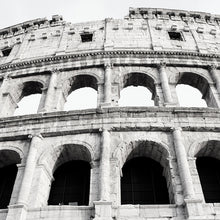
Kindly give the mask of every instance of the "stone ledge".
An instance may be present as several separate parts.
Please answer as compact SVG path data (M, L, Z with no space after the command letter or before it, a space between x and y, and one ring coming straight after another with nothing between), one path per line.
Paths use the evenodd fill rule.
M32 58L32 59L20 62L12 63L1 64L0 66L0 70L5 70L7 69L19 67L19 68L26 67L30 66L33 67L33 64L39 65L41 63L42 65L46 65L48 63L60 61L64 62L65 60L78 58L83 59L81 58L86 57L106 56L107 57L113 55L117 56L118 55L122 56L125 55L136 55L153 56L159 59L157 55L161 55L164 59L164 55L169 56L177 56L187 58L195 59L195 57L202 58L215 58L219 59L220 55L218 54L204 53L195 52L179 51L154 51L149 50L143 51L131 49L132 50L123 50L103 51L99 51L89 52L91 51L86 52L69 54L56 56L52 56L37 58L38 59Z

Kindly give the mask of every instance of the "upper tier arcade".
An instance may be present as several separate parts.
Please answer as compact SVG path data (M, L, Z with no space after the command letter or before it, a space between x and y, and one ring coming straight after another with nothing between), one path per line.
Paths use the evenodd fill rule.
M178 10L157 9L147 8L130 8L129 15L122 19L116 19L108 18L104 20L73 24L72 23L63 21L62 16L54 15L50 21L44 18L29 21L0 30L0 64L17 63L48 57L58 57L61 55L70 55L82 53L90 53L87 55L94 55L98 52L113 51L139 52L150 54L156 54L161 51L168 52L176 52L206 55L217 57L220 50L220 16L208 14L208 13L182 11Z

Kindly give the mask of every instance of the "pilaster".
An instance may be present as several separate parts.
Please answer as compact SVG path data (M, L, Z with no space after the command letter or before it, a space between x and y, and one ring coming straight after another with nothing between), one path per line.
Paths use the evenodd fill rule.
M103 107L107 107L111 106L111 88L112 82L111 84L112 72L113 64L111 62L107 62L106 64L105 62L105 70L104 87L104 103L102 105Z
M110 197L110 133L107 129L103 129L102 133L101 152L100 171L100 200L103 201L109 201Z
M53 97L55 97L55 93L57 84L57 76L59 72L58 70L52 70L51 73L50 79L48 87L45 92L46 92L45 97L44 105L43 106L42 110L39 111L42 112L46 112L55 111L56 109L54 105L54 100L57 100Z
M165 102L164 105L167 106L172 105L173 103L173 101L169 85L169 83L166 71L166 64L165 62L161 62L158 66L159 73L160 77L161 85L163 91L164 101Z
M186 150L185 149L182 138L182 129L179 127L175 128L173 128L173 135L174 145L176 153L177 161L178 166L181 180L183 188L184 194L184 198L187 199L194 198L195 193L194 192L192 178L191 176L187 158Z
M112 220L111 214L112 210L112 204L110 201L110 139L111 141L110 133L105 127L102 131L101 151L100 171L100 201L94 201L95 209L95 216L94 220Z
M7 76L5 76L2 83L0 90L0 104L1 106L0 111L0 115L1 117L5 117L13 115L14 112L17 107L18 107L16 101L11 94L10 91L11 78Z
M203 215L202 200L196 198L193 186L193 183L189 167L186 150L185 149L182 138L182 129L179 127L175 128L173 128L173 136L174 144L177 160L178 167L182 184L184 196L184 203L187 216L187 219L192 219L190 220L198 219L202 219Z
M22 178L20 190L18 196L17 203L13 205L10 205L9 208L8 214L6 220L26 220L28 204L28 200L31 189L31 186L35 170L36 164L36 155L42 140L42 136L40 134L38 135L28 135L31 140L28 154L24 171L23 180Z
M211 75L211 76L213 79L216 85L216 88L218 92L218 93L220 97L220 75L219 77L217 73L216 69L217 71L217 66L213 64L209 66L209 71Z

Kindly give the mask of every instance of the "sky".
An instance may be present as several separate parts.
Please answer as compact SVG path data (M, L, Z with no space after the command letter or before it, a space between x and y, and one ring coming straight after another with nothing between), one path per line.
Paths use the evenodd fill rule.
M27 21L39 18L45 18L51 19L53 15L62 15L65 21L73 23L79 23L89 21L101 20L107 18L119 18L123 19L129 13L129 7L163 8L206 12L220 15L220 0L146 0L36 0L1 0L0 29L3 28ZM75 98L69 97L75 105L81 105L76 103L77 101L82 100L83 93L78 93ZM30 101L26 101L26 104L21 105L35 106L30 104ZM121 105L126 105L125 101L120 101ZM188 97L192 97L192 92L189 91ZM24 114L23 110L19 112L15 114ZM67 105L66 110L73 108ZM143 94L143 91L139 92L139 98L141 93ZM133 94L133 89L132 92L128 91L128 93ZM94 103L90 105L94 108ZM200 105L204 106L204 102ZM194 103L193 99L191 103ZM185 94L188 101L187 95ZM32 98L33 101L35 98Z
M2 2L1 6L0 23L0 28L6 27L26 21L38 18L42 18L46 17L51 20L52 15L58 14L63 16L64 20L68 22L75 23L98 20L101 20L105 18L122 18L127 15L130 7L143 7L160 8L179 9L186 10L201 11L208 12L214 14L220 14L220 1L218 0L149 0L0 0Z

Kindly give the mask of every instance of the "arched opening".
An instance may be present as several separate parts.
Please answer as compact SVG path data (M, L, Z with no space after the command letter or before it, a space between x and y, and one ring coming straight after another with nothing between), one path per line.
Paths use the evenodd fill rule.
M23 86L21 94L19 98L20 101L17 103L18 107L15 111L14 113L15 117L16 115L33 114L37 113L40 102L43 85L41 83L37 82L29 81L30 82L26 82L21 86Z
M169 204L169 197L166 184L166 180L162 173L163 173L163 169L161 165L155 161L149 158L143 157L138 157L130 160L125 163L122 170L123 176L121 179L121 204Z
M59 167L57 169L54 173L54 180L52 184L49 198L48 203L50 205L88 205L89 201L89 197L90 175L90 165L88 162L79 160L74 160L76 161L72 161L65 163Z
M218 140L210 140L202 142L194 147L194 153L196 158L196 165L204 197L205 201L208 203L220 202L220 149L220 141Z
M8 207L11 197L12 192L14 185L15 180L17 173L17 168L16 164L13 164L0 168L0 209L5 209Z
M199 157L198 159L197 157L196 164L197 168L201 184L205 200L208 203L219 203L220 201L220 160L210 157Z
M187 85L180 84L176 86L176 90L180 106L185 107L207 107L206 101L203 98L202 100L202 95L200 91L197 89L191 86Z
M179 100L180 106L187 107L215 107L216 105L212 94L210 88L208 81L200 75L192 73L184 73L180 75L180 79L178 80L176 88L178 100Z
M121 91L120 96L119 103L118 101L119 106L154 106L154 101L150 98L152 98L152 95L150 91L146 87L140 86L135 87L133 86L128 86Z
M64 106L64 110L66 111L73 110L77 110L91 108L96 108L97 106L97 92L95 89L87 87L83 88L81 88L74 91L70 93L70 94L67 98L67 100Z
M88 75L79 75L69 79L67 90L66 92L68 95L67 100L64 106L64 110L73 110L91 108L96 108L97 106L97 90L98 92L97 80L95 77Z
M67 145L62 145L58 147L55 151L51 152L49 158L47 157L48 166L52 171L54 178L51 186L50 193L48 199L48 205L89 205L90 185L90 174L91 168L90 164L91 160L91 155L89 151L85 146L74 144L65 144Z
M157 100L156 100L154 80L149 76L145 74L141 73L132 73L125 75L125 76L122 83L122 88L123 88L120 93L119 106L153 106L157 104Z
M153 141L142 140L144 141L135 141L121 148L117 151L115 155L119 161L120 167L122 167L121 190L121 204L167 204L174 203L174 196L172 186L172 184L166 184L171 182L172 180L171 170L169 166L169 161L166 159L169 157L169 153L166 147ZM159 190L158 185L158 179L163 185ZM156 189L159 193L159 196L155 191Z
M17 168L16 164L20 163L21 160L19 156L16 152L9 150L1 150L0 153L0 209L6 209L8 206L10 202L13 189L17 173Z

